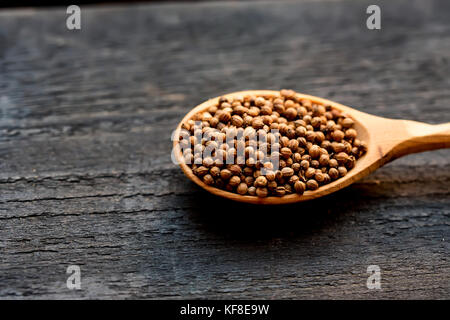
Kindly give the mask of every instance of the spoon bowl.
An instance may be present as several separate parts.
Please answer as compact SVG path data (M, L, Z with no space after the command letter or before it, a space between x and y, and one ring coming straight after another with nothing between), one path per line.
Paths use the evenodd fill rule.
M313 191L309 190L301 194L291 194L280 197L273 196L262 198L256 196L242 195L207 185L194 174L191 169L184 161L179 143L181 125L198 113L218 103L220 97L236 98L248 95L263 96L267 98L280 96L278 91L262 90L250 90L231 93L207 100L190 111L179 124L175 132L173 146L174 155L185 175L198 185L209 192L232 200L256 204L286 204L310 200L324 196L346 187L369 174L390 161L408 154L444 148L450 148L450 123L434 125L408 120L389 119L368 114L330 100L305 94L297 93L297 97L308 99L317 104L328 105L343 112L354 120L354 127L358 134L358 139L367 143L367 152L357 160L355 166L344 176Z

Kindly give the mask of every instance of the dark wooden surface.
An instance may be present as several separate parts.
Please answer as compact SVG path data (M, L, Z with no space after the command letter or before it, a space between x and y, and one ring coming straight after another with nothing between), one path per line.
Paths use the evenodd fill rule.
M450 122L450 4L447 0L417 1L376 1L382 9L382 31L366 30L366 7L374 1L331 1L258 3L212 3L82 7L82 31L68 31L65 26L65 8L2 10L0 16L0 298L347 298L450 298L449 224L450 208L450 151L444 150L408 156L391 163L355 185L318 201L281 207L259 207L230 202L213 197L189 182L170 160L172 130L189 109L209 97L244 89L272 89L287 88L328 98L380 116L410 119L432 123ZM74 264L81 266L82 290L66 289L66 266ZM366 268L373 263L381 268L382 290L368 290Z

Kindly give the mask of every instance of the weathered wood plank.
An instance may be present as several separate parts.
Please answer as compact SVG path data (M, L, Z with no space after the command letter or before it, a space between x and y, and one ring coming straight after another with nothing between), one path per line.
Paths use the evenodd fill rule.
M450 151L444 150L409 156L386 166L360 182L322 200L282 207L275 214L270 207L259 208L217 199L191 184L170 160L170 134L187 110L207 98L236 90L292 88L305 93L326 97L377 115L436 123L450 121L450 2L442 0L425 1L382 1L382 31L369 31L365 27L367 1L343 1L164 4L122 6L82 7L82 31L74 32L66 30L64 8L7 10L0 12L0 298L410 298L450 298L449 274ZM65 287L67 265L80 264L82 272L82 291L72 291ZM382 269L382 290L376 292L366 289L366 268L375 263Z

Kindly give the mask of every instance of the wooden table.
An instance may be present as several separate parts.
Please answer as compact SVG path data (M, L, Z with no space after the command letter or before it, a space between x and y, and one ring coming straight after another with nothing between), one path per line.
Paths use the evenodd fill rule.
M304 93L325 97L376 115L437 123L450 121L450 3L445 0L421 1L376 1L381 8L382 30L366 29L366 8L372 1L263 2L226 2L82 7L80 32L66 29L66 8L5 10L0 13L0 298L253 298L276 299L333 298L369 299L388 298L450 298L449 222L450 210L450 151L444 150L414 155L393 162L353 186L317 201L281 207L260 207L230 202L207 194L185 178L180 169L171 162L171 131L190 108L210 97L237 90L291 88ZM68 265L81 267L81 290L69 290L66 285ZM378 265L381 270L381 290L367 289L368 265Z

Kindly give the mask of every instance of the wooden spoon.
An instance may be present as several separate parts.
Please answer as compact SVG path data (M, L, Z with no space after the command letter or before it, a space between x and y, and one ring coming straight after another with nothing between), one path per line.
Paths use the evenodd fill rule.
M375 170L388 162L405 155L415 153L443 148L450 148L450 123L434 125L408 120L400 120L384 118L368 114L329 100L313 96L297 93L298 97L305 98L322 105L330 105L334 108L338 109L354 119L355 123L354 127L357 131L359 139L366 142L368 146L368 152L356 161L355 167L349 171L347 175L321 187L313 191L306 191L303 195L291 194L280 197L273 196L262 198L256 196L242 195L230 192L207 185L194 174L189 166L185 164L178 142L181 124L192 118L197 113L217 104L220 97L213 98L199 105L190 111L179 124L175 132L174 147L174 154L186 176L204 189L216 195L237 201L258 204L286 204L309 200L321 197L341 189L368 175ZM259 90L251 90L232 93L223 96L233 98L250 95L270 97L279 96L279 91Z

